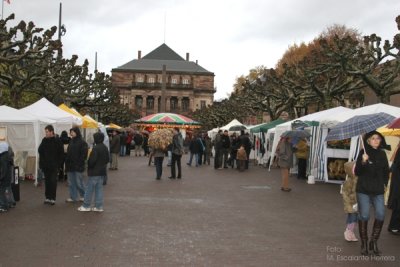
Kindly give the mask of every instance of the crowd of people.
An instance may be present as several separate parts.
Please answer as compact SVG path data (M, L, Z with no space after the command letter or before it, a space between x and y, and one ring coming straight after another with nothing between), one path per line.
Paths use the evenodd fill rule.
M174 128L172 142L164 149L159 148L151 149L148 144L148 133L111 131L109 138L105 139L105 134L97 131L93 136L94 144L87 144L77 126L69 130L69 134L64 130L58 138L52 125L46 125L45 135L38 149L39 155L39 171L44 174L45 197L44 204L53 206L56 202L57 181L68 181L69 198L65 199L67 203L83 203L77 210L103 212L103 186L107 184L107 165L110 164L109 170L118 170L118 158L128 155L133 151L138 158L142 155L154 158L157 180L162 179L164 158L169 157L170 174L169 179L182 179L182 154L189 153L187 165L198 167L211 164L211 158L214 158L213 168L217 170L232 168L243 171L249 168L249 158L253 145L248 133L241 131L240 135L220 130L213 140L206 134L188 134L184 140L179 128ZM394 163L390 166L384 149L389 149L381 133L373 131L364 135L363 146L356 160L345 164L347 177L342 189L344 208L347 215L344 236L347 241L354 242L358 241L354 230L358 224L362 255L382 255L377 244L383 227L385 214L385 204L393 211L387 231L395 235L400 235L400 149L396 149L391 160ZM307 162L309 147L305 137L294 140L290 137L282 137L276 151L276 160L281 172L282 182L281 191L290 192L289 182L290 170L294 164L294 159L297 159L297 179L307 179ZM5 212L16 205L11 189L11 181L13 174L13 151L6 141L4 136L0 136L0 212ZM374 209L374 218L372 233L368 237L368 223L370 219L371 205ZM83 181L86 168L88 180L85 185ZM384 195L386 191L388 196L386 201Z

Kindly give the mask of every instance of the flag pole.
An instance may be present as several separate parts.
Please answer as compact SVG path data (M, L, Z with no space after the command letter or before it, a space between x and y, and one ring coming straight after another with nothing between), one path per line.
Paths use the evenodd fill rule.
M4 0L0 0L2 1L2 8L1 15L1 19L3 19L4 3Z

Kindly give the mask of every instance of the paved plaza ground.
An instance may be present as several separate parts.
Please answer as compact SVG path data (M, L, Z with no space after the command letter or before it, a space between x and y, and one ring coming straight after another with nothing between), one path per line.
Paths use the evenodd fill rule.
M44 187L34 187L32 182L24 181L21 185L21 199L16 208L5 214L0 214L0 267L13 266L400 266L400 237L389 234L386 230L390 213L386 214L386 220L379 244L384 256L379 258L361 257L359 253L360 242L348 243L343 238L345 219L338 185L321 183L310 185L291 176L292 192L288 193L280 191L280 174L278 169L267 170L261 166L251 166L248 171L241 173L233 169L215 170L212 166L190 167L183 163L183 180L168 180L170 173L165 161L162 181L155 181L155 167L147 165L148 158L131 156L119 158L119 171L109 171L109 181L105 189L104 213L77 212L78 204L67 204L68 191L65 183L59 183L56 206L43 205Z

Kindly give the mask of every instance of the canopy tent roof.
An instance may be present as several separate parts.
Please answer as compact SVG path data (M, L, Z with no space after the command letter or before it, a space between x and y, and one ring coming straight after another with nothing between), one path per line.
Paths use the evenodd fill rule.
M233 126L237 126L241 125L245 126L243 124L236 119L233 119L233 120L224 126L220 127L220 130L228 130Z
M106 126L107 129L112 129L121 130L122 128L122 127L116 124L112 123L111 123L107 125Z
M22 110L29 113L34 115L40 118L46 118L51 119L59 123L77 125L79 126L82 125L82 119L77 116L67 112L61 109L46 99L47 98L43 98L38 101L26 107L21 109Z
M135 121L135 123L143 126L147 126L152 124L156 125L160 124L173 125L185 125L193 127L194 126L200 127L200 123L180 114L170 113L158 113L154 114L148 115L144 117Z
M2 105L1 107L0 105L0 122L13 123L20 123L37 122L48 123L50 124L55 122L54 120L46 118L40 118L36 116L25 111Z
M278 120L271 121L269 122L256 125L250 128L250 132L253 133L266 132L270 129L276 127L276 126L285 122L285 120L281 119L276 119Z
M60 104L62 105L57 106L61 109L69 113L78 117L82 120L82 128L98 128L98 124L97 121L96 121L91 118L86 117L81 115L79 112L72 108L71 108L64 104Z
M400 108L386 104L378 103L379 104L375 104L362 107L353 110L349 110L342 112L338 113L334 113L330 115L325 117L320 123L325 124L333 121L336 122L342 122L347 120L357 115L364 115L377 113L382 112L389 114L396 117L400 117Z

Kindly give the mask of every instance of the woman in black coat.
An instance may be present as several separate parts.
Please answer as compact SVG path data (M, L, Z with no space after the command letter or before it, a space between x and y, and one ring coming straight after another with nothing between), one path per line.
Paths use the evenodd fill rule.
M361 255L367 255L370 253L376 256L380 255L380 252L377 246L377 242L383 225L385 212L384 199L384 189L387 185L389 174L389 167L386 154L383 150L386 146L385 140L381 134L375 131L373 131L366 134L364 138L364 143L365 149L361 150L358 156L355 167L355 173L358 177L356 188L359 216L359 230L361 241ZM370 209L371 203L374 208L374 213L375 219L371 236L368 245L368 223L370 215Z

